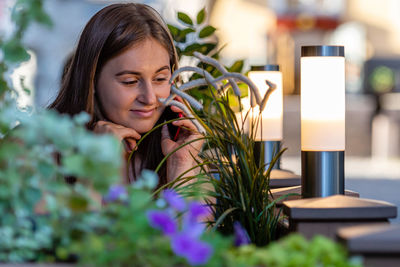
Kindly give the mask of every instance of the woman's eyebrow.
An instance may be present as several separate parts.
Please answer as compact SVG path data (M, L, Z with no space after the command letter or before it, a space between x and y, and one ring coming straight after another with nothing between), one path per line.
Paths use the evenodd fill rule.
M115 76L119 76L127 74L136 75L141 75L141 73L139 72L132 71L128 70L124 70L120 72L119 71L116 75L115 73ZM164 70L168 70L171 68L167 65L162 67L157 70L156 70L155 74L156 73L160 72Z
M160 72L164 70L170 70L170 66L166 65L162 67L157 70L156 73Z
M115 74L115 76L119 76L127 74L138 75L142 74L139 72L137 72L126 70L119 72Z

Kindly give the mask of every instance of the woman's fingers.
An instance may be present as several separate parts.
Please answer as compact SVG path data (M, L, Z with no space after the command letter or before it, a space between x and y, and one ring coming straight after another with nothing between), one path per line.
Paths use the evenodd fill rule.
M115 135L121 142L124 139L129 137L137 140L141 138L140 134L138 133L133 129L120 125L110 122L102 121L98 121L95 126L94 131L94 132L99 133L107 133Z
M185 120L181 120L175 121L172 122L173 125L179 127L184 127L197 132L197 128L196 127L191 121L192 120L186 119Z
M179 143L183 143L191 141L199 138L202 136L197 130L197 129L193 123L189 120L180 120L182 121L177 121L173 122L175 126L183 127L182 128L181 132L179 135L177 142ZM199 140L189 144L189 146L196 150L198 154L204 142L203 140Z
M135 150L136 146L136 140L132 138L128 138L130 137L126 138L123 141L126 151L131 152L134 150Z
M176 147L178 145L173 141L172 141L169 135L169 133L167 125L163 125L161 131L161 144L162 152L165 156L166 155Z
M134 130L133 129L124 127L125 128L121 128L115 129L115 130L114 134L118 136L122 139L131 138L129 139L139 140L141 138L140 134L139 134Z
M162 142L169 139L170 141L170 138L167 125L163 125L161 131L161 140Z
M117 139L123 143L124 147L127 152L131 152L136 146L136 140L139 140L141 137L139 133L138 133L133 129L116 124L111 122L103 121L98 121L95 126L94 131L94 132L103 134L106 133L114 135Z
M172 105L171 106L171 110L176 113L184 113L183 110L176 106Z
M176 106L172 105L171 106L171 110L174 112L179 113L183 113L183 110ZM175 96L174 100L175 100L181 103L184 103L183 100L180 96Z

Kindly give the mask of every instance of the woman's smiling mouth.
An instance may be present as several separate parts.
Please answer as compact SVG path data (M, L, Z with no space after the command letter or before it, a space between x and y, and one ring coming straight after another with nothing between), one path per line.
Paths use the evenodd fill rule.
M137 116L145 118L150 117L153 115L156 110L156 108L151 108L153 109L131 109L130 111L134 113Z

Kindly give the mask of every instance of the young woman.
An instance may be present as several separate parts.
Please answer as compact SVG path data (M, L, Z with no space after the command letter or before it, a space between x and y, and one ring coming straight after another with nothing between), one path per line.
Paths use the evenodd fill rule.
M49 107L63 113L72 115L85 111L92 117L87 127L97 133L110 133L114 135L124 144L125 152L125 159L135 146L140 137L158 124L176 117L181 110L175 107L164 107L157 98L167 98L170 93L170 86L169 81L172 71L177 68L177 55L172 38L165 23L157 12L152 8L146 5L134 3L127 4L115 4L105 7L92 17L82 32L78 45L63 79L61 89L56 99ZM182 120L173 122L174 127L182 127L176 137L172 130L165 126L156 130L143 140L134 155L129 173L126 173L126 182L132 182L144 168L154 170L163 157L180 145L200 137L190 120ZM158 174L160 178L160 186L176 178L182 173L192 167L195 163L191 155L196 155L201 147L202 142L195 142L180 149L171 156Z

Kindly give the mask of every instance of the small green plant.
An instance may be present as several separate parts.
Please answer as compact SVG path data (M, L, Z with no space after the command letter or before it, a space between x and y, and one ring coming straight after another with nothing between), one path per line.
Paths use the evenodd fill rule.
M126 186L117 185L111 188L109 193L104 199L108 201L101 211L101 215L108 223L96 227L93 232L87 234L85 238L76 243L71 249L79 254L81 263L96 266L177 266L203 265L209 262L215 250L209 243L204 241L204 236L213 233L205 233L205 225L198 220L208 213L208 209L198 202L186 200L172 190L168 189L162 192L157 200L153 199L152 193L159 180L154 172L144 170L134 185Z
M230 254L230 259L238 266L253 266L284 267L299 266L297 267L320 266L362 267L362 259L354 257L349 259L347 253L344 248L327 238L322 236L317 236L309 241L299 234L291 234L275 242L272 243L268 246L261 248L251 245L239 247L237 250L232 250Z
M207 24L207 13L205 8L202 8L197 14L196 18L192 18L184 12L177 12L177 18L181 25L179 26L168 24L169 29L175 42L178 54L180 58L187 57L193 57L195 52L212 57L217 60L220 58L220 53L225 46L219 44L218 39L215 35L215 31L219 30L212 26ZM200 101L206 108L213 100L212 92L215 93L215 88L205 85L188 90L188 93ZM205 70L214 77L219 77L222 73L215 66L204 64L204 62L199 61L195 61L194 65ZM228 71L240 73L243 72L244 60L237 60L230 66L224 66ZM193 73L186 77L188 81L195 80L201 78L201 74ZM242 97L247 96L247 87L239 85ZM231 106L238 106L240 102L239 103L235 97L230 98ZM231 95L233 95L230 90Z
M210 25L206 25L206 11L204 7L197 15L196 20L193 19L184 12L178 12L177 15L178 20L182 25L181 27L177 27L170 24L167 25L169 29L175 42L176 47L179 57L184 56L192 56L194 51L200 52L207 55L211 53L217 46L217 42L209 40L217 29Z
M110 136L95 136L87 131L84 126L89 116L83 114L72 119L66 116L62 116L50 111L46 111L30 114L13 109L9 106L1 111L2 118L11 113L16 114L18 126L10 130L0 141L0 209L3 214L0 219L0 261L12 262L50 260L67 260L68 256L61 253L63 247L68 245L82 222L92 216L88 212L93 209L100 209L100 203L94 202L91 193L91 185L99 194L104 193L112 182L119 180L120 160L119 142ZM80 182L69 186L63 179L67 176L77 176ZM47 216L39 216L37 212L45 212ZM57 155L61 156L61 161L57 163Z

